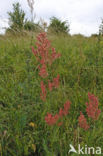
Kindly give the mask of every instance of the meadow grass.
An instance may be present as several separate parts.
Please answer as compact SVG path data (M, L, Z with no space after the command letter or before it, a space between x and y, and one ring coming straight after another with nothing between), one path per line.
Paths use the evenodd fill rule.
M101 147L103 151L103 123L102 125L103 117L103 72L103 42L101 37L99 42L97 37L85 37L81 35L68 36L48 34L48 38L51 42L52 46L55 47L56 51L61 52L61 58L55 61L52 68L54 75L60 74L60 85L58 89L53 90L53 92L48 94L48 98L46 102L42 102L40 98L40 79L37 68L38 64L32 52L31 48L32 44L35 48L36 36L38 34L33 34L33 38L31 34L17 35L10 35L0 36L0 156L33 156L31 155L39 156L67 156L69 149L69 144L75 145L76 149L79 143L83 146L87 145L91 147ZM101 113L99 118L96 122L92 122L91 128L86 131L78 126L78 119L81 110L86 116L86 107L85 103L88 102L88 92L92 93L99 98L99 108L101 109ZM48 126L45 122L45 115L49 112L56 114L63 105L67 99L71 101L71 105L70 112L63 120L63 125L59 127L55 125L53 126ZM71 153L70 155L74 156L75 154ZM91 123L90 121L87 122Z

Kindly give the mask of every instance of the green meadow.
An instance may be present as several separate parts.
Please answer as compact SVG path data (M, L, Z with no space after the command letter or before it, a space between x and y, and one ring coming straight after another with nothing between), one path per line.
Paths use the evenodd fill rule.
M59 35L47 34L48 39L51 41L51 45L55 48L57 52L61 53L61 57L54 62L51 68L53 72L53 75L49 75L51 79L58 74L60 75L60 84L58 88L53 90L52 92L48 92L48 99L44 102L41 100L40 95L41 90L40 85L41 78L38 75L38 63L34 55L33 55L31 47L36 48L36 39L37 33L24 33L15 35L7 34L0 37L0 156L67 156L69 155L74 156L79 154L72 153L68 154L70 147L69 145L71 144L77 149L79 144L84 148L86 144L89 147L101 147L103 154L103 36L95 36L87 37L80 35ZM45 117L48 111L54 115L62 108L67 99L71 102L69 113L67 116L63 117L63 123L61 126L55 125L49 126L45 121ZM98 97L99 102L99 106L98 106L101 111L99 118L95 121L93 121L87 117L86 110L86 102L88 102L88 92ZM80 115L80 111L84 114L90 126L89 130L85 130L80 127L78 123L78 118Z

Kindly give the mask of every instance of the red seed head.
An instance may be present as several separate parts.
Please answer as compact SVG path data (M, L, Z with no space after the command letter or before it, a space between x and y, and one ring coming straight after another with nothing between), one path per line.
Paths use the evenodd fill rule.
M99 101L98 103L98 98L93 95L94 94L88 93L89 104L87 101L86 106L86 110L88 117L92 118L94 120L98 120L101 110L99 108L98 110L98 105Z
M80 114L80 115L78 119L79 123L79 126L85 130L88 130L90 126L87 124L87 120L86 119L82 113L81 111Z

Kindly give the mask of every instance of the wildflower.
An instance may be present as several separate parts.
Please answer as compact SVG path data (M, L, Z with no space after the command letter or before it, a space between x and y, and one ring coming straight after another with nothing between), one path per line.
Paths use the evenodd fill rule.
M45 120L48 125L52 125L56 124L56 123L58 120L59 119L59 115L57 114L54 116L51 115L53 114L47 113L47 117L46 115Z
M61 56L61 54L60 53L56 53L56 52L55 48L52 48L52 52L51 57L52 55L52 61L53 61Z
M44 45L42 46L46 49L50 48L50 41L48 40L45 32L41 33L40 32L38 36L37 37L38 43L42 45Z
M53 117L53 121L55 124L58 120L59 119L59 115L57 114Z
M89 103L86 103L86 107L87 105L86 110L88 117L92 118L94 120L98 120L101 110L99 109L98 108L98 98L96 97L92 94L88 93Z
M32 122L30 122L29 125L31 127L36 127L36 124Z
M68 113L69 108L70 110L70 103L71 105L70 101L67 101L64 105L64 109L60 108L59 113L55 114L57 115L52 116L52 114L48 113L47 112L47 117L46 115L45 120L48 125L52 125L56 124L57 121L65 115L69 114ZM58 122L58 126L61 126L62 125L61 121L59 124Z
M64 115L67 115L70 108L70 106L71 102L69 101L67 101L64 105L64 113L63 111Z
M47 63L48 62L49 54L48 52L50 47L50 41L47 39L46 34L47 33L40 33L37 37L38 42L36 43L38 54L41 59L40 63L43 64L43 63Z
M80 115L78 119L79 123L79 126L85 130L88 130L90 126L87 124L87 120L86 119L82 113L81 111L80 114Z
M40 95L42 100L45 101L46 97L46 88L42 80L41 83L41 95Z
M53 87L58 88L59 86L59 74L57 77L53 79L53 82L50 82L48 79L48 85L49 91L52 91Z
M35 153L36 150L36 145L34 144L32 144L32 148Z
M59 73L56 78L53 79L53 86L56 88L60 87L59 86L59 77L60 79Z
M45 116L45 120L48 125L51 125L52 118L52 114L48 113L47 112L47 116Z
M39 75L44 78L48 76L47 70L46 69L46 65L44 63L40 69Z
M53 83L48 80L48 85L49 91L52 91L53 87Z
M46 62L45 57L43 55L40 61L40 62L43 66Z
M32 51L35 56L40 64L47 64L51 65L53 61L61 56L61 54L57 53L56 52L55 48L50 49L52 48L51 47L50 42L47 38L45 31L44 33L40 33L37 37L37 41L36 44L37 50L34 49L34 47L32 47ZM49 50L51 49L52 51L52 52L50 55Z
M59 111L59 115L61 118L64 114L64 111L61 107Z

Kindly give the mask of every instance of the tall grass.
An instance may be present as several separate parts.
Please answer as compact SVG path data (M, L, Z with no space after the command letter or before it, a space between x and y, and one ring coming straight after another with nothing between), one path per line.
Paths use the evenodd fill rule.
M103 38L98 42L98 37L86 37L79 35L69 36L71 35L60 35L56 36L52 34L48 34L48 37L51 42L53 47L63 55L54 65L55 73L59 73L60 77L60 87L58 90L54 90L52 95L53 96L49 95L50 98L44 104L40 98L40 80L38 77L37 62L31 51L31 34L27 33L29 34L23 35L14 35L0 36L0 152L1 156L30 156L34 155L43 156L64 156L68 155L69 148L69 144L73 144L76 148L79 142L82 146L86 145L94 147L100 146L103 150L103 123L102 125L103 117L103 111L101 114L99 120L95 122L95 126L89 130L85 131L78 127L78 120L79 112L82 111L85 113L85 104L88 100L88 91L98 96L99 102L99 106L102 112L103 97ZM67 98L72 102L70 114L64 118L64 125L60 127L54 126L50 127L46 124L44 120L46 113L50 111L55 114L64 103ZM35 48L36 34L33 34L32 44ZM76 155L71 153L70 155Z

